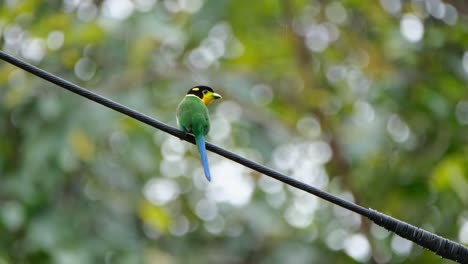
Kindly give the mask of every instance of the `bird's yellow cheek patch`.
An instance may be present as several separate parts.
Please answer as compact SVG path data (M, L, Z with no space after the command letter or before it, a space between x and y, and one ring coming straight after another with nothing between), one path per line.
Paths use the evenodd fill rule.
M202 100L203 101L205 105L209 105L214 99L212 97L205 95L204 96Z
M213 95L212 95L213 93L209 91L206 92L208 93L203 94L203 98L202 100L205 105L209 105L214 99Z

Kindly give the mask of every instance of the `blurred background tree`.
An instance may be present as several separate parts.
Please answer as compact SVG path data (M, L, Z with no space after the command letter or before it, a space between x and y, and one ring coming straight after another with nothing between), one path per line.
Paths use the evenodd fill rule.
M167 123L175 125L175 108L188 89L197 84L209 84L225 98L211 107L213 125L208 141L270 166L306 183L385 213L461 243L468 244L468 89L468 5L465 1L411 0L354 1L294 0L232 1L224 0L2 0L0 7L0 39L2 50L25 59L44 69ZM387 232L356 215L258 174L213 154L209 154L214 181L206 183L195 147L72 94L5 63L0 64L0 263L403 263L445 263L439 257Z

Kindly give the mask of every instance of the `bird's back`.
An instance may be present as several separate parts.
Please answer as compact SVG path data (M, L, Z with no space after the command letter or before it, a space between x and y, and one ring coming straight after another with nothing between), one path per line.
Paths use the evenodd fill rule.
M193 133L195 135L206 135L210 128L210 123L209 119L208 110L204 104L198 97L194 96L186 96L179 105L177 109L177 118L179 126L184 131Z

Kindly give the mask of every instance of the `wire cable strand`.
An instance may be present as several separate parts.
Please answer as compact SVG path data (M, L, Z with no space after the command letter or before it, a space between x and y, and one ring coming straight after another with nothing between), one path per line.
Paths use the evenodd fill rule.
M317 196L334 204L359 214L366 217L376 224L431 251L444 258L456 261L464 264L468 263L468 248L458 243L444 238L384 214L372 209L368 209L311 186L287 176L279 172L215 145L207 142L206 149L226 158L243 165L262 174L266 175L296 188ZM148 125L193 144L195 143L194 137L177 129L123 105L99 95L50 73L19 59L0 50L0 59L16 66L34 75L81 96L119 112Z

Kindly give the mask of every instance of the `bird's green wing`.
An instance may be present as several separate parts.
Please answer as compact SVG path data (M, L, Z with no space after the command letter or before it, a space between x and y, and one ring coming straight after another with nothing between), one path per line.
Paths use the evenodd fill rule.
M177 118L180 129L186 132L192 133L196 136L201 135L205 135L209 132L210 126L210 122L207 108L200 99L194 96L186 96L179 105L177 109Z

